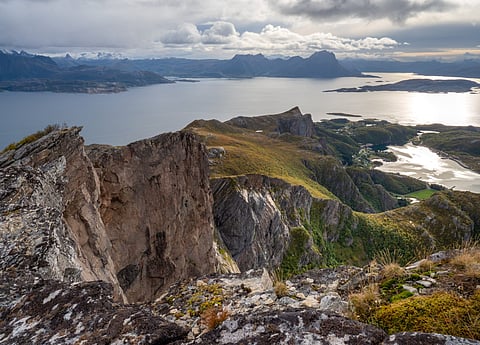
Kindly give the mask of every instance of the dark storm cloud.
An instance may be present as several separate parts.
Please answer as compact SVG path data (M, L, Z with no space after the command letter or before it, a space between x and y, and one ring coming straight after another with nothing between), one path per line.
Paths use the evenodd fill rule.
M443 12L456 7L452 2L444 0L359 0L279 0L281 1L271 0L271 6L278 9L282 13L286 15L295 15L304 16L316 19L332 21L344 18L354 17L372 20L378 19L387 18L396 23L403 23L409 18L424 12Z
M443 49L470 48L474 48L480 44L480 25L464 24L459 23L455 24L428 25L411 28L403 28L385 33L399 42L409 42L408 50L415 50L419 49L428 50L434 50L440 47Z

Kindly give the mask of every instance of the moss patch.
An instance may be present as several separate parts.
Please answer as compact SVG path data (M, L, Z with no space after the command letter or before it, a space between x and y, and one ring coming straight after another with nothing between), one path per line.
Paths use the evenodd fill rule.
M389 305L380 307L374 316L376 324L384 329L391 334L404 331L411 331L447 334L455 336L475 339L480 340L480 291L478 291L469 299L462 298L450 292L442 292L434 294L430 296L423 296L415 297L393 303Z

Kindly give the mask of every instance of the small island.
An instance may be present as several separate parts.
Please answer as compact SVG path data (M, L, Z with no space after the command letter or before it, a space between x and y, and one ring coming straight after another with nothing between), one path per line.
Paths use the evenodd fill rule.
M473 92L475 88L480 88L480 84L470 80L462 79L435 80L429 79L410 79L408 80L403 80L395 83L379 85L367 85L351 88L343 88L324 91L327 92L360 92L383 91L405 91L412 92L435 93L447 93L451 92L458 93Z
M361 118L362 116L362 115L346 113L342 112L328 112L325 114L332 116L348 117L357 118Z

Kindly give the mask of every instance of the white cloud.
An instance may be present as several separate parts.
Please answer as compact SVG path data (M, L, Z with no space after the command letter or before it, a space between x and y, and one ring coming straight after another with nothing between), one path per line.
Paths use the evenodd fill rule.
M174 30L169 30L164 34L161 37L160 41L166 44L186 44L197 43L201 41L201 35L197 28L194 24L189 23L185 23L180 25Z
M216 22L203 32L199 32L196 26L192 24L185 24L176 31L169 32L161 41L171 47L175 44L182 45L186 43L197 43L196 49L203 50L217 50L240 51L248 53L257 53L291 55L309 55L316 51L325 49L335 52L379 51L396 47L401 44L388 37L379 38L369 37L358 39L339 37L329 33L316 33L305 35L298 34L284 27L268 24L259 32L246 31L240 35L232 23L224 22ZM195 37L194 41L189 39Z
M221 21L217 22L214 22L210 28L202 32L202 42L206 44L223 44L231 42L237 38L239 34L236 30L234 25L232 23Z

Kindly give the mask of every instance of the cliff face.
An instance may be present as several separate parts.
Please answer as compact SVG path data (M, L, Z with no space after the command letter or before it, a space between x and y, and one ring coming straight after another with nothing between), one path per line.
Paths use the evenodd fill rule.
M228 179L216 179L211 181L214 198L215 225L223 242L230 252L233 258L237 263L240 270L245 271L252 268L270 267L274 268L279 266L289 241L290 234L288 221L282 213L283 208L275 203L279 198L272 189L275 185L282 186L278 188L284 193L283 201L286 207L295 210L294 204L299 203L298 208L309 208L309 202L311 202L308 198L300 201L301 195L292 192L293 187L281 181L258 175L251 175ZM290 201L286 194L291 197Z
M116 288L116 294L123 297L123 293L119 288L110 254L111 244L104 230L102 221L98 211L99 191L98 180L92 166L83 149L83 139L78 135L80 127L65 131L52 133L43 138L16 151L6 153L0 157L0 188L1 210L0 235L3 241L0 248L2 268L8 270L10 266L23 268L26 274L51 279L70 281L93 280L103 280L111 282Z
M151 300L160 289L182 279L212 272L214 267L212 197L210 191L208 177L208 162L203 147L192 134L182 133L172 133L137 142L121 148L94 146L88 148L88 154L93 163L98 174L101 188L100 202L100 213L104 223L106 232L112 244L111 254L116 266L117 277L129 300Z
M338 201L315 199L304 187L291 185L281 180L261 175L247 175L233 178L213 179L211 183L214 199L215 225L221 239L242 271L267 267L273 269L287 263L289 269L294 271L303 267L324 262L323 247L327 242L337 242L342 231L354 227L351 209Z
M0 258L2 272L14 266L27 276L67 281L103 280L112 283L117 298L130 301L151 300L160 291L175 280L212 272L214 268L212 200L208 182L208 169L205 150L194 135L182 133L167 134L119 148L96 146L88 149L90 158L85 152L79 128L54 132L15 151L10 151L0 156Z

